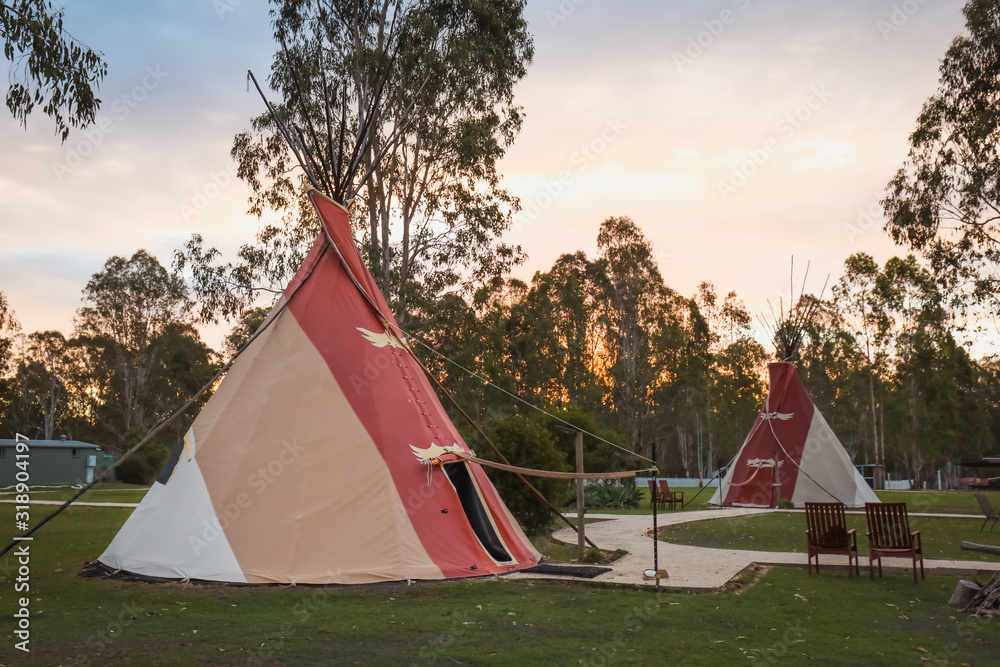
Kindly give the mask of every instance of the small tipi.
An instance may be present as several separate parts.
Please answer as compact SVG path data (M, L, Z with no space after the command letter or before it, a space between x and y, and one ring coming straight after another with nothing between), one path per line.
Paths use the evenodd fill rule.
M781 319L774 322L773 339L779 361L768 365L769 387L765 402L751 430L709 502L724 506L777 507L782 500L789 500L798 508L806 502L841 502L850 507L861 507L867 502L881 502L853 465L850 457L810 397L791 362L801 345L804 330L820 303L816 300L800 298L798 306L786 314L781 310Z
M808 394L792 364L788 362L776 362L769 365L769 391L763 407L735 459L728 469L710 503L725 506L776 507L781 500L790 500L798 508L806 502L842 502L849 507L859 507L879 500L854 466L848 454Z
M354 245L346 209L312 189L309 194L324 229L257 336L243 350L186 435L182 452L166 473L165 482L154 485L99 559L105 567L151 577L256 583L352 584L392 580L454 578L507 572L534 566L540 558L478 464L461 460L438 466L430 462L447 449L470 453L443 408Z

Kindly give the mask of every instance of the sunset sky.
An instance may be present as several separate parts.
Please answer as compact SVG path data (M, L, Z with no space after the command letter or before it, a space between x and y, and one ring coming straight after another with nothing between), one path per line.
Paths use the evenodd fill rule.
M652 240L666 284L686 295L707 279L722 293L735 289L752 313L767 311L767 299L787 298L789 258L812 263L809 286L817 291L828 273L835 282L847 255L866 250L880 262L903 252L884 235L878 202L886 182L901 165L920 105L937 88L938 64L951 40L963 30L962 2L950 0L842 0L835 2L763 0L663 3L593 0L530 0L526 14L535 40L536 56L516 94L527 115L523 130L501 166L507 185L525 205L508 239L522 245L529 258L514 274L527 280L563 253L582 249L593 256L599 222L611 215L630 215ZM36 111L25 130L3 109L0 126L0 283L25 331L57 329L69 334L83 286L108 258L145 248L167 265L173 252L195 231L228 253L252 239L260 221L245 214L247 189L232 176L231 139L264 109L256 93L247 92L245 70L266 75L274 49L266 7L261 0L170 1L72 0L66 4L66 24L77 38L106 55L109 69L98 126L60 144L51 121ZM219 346L220 328L205 331L209 345Z

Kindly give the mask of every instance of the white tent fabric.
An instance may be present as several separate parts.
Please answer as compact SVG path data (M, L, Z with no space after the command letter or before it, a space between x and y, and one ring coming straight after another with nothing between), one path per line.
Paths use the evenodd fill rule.
M99 560L112 569L141 573L153 577L208 580L245 583L245 578L218 519L196 460L181 456L169 484L154 483L143 501L116 536Z

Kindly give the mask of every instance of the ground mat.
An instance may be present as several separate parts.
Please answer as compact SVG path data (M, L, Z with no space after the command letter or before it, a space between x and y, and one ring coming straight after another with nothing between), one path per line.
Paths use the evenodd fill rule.
M594 578L606 572L612 571L609 567L586 566L561 565L551 564L540 564L534 567L522 570L522 572L546 575L552 575L569 576L585 578Z

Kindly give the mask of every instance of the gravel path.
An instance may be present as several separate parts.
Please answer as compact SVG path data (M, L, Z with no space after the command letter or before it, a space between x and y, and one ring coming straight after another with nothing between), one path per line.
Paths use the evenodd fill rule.
M658 546L660 568L667 570L669 577L661 580L661 585L675 589L702 590L719 589L752 564L806 566L806 553L792 553L715 549L672 544L661 541ZM586 525L586 535L602 549L624 549L630 553L611 565L612 570L597 577L593 581L641 585L655 585L654 581L643 579L643 570L653 567L652 517L648 515L588 514L587 518L604 520ZM658 525L663 526L695 521L756 515L775 511L766 509L723 508L717 509L659 514ZM1000 570L1000 562L924 559L926 574L965 574ZM910 559L885 559L882 568L890 572L909 571ZM554 539L576 546L576 533L569 527L554 532ZM844 557L822 556L824 565L832 563L839 565L837 575L846 577ZM867 577L867 556L861 555L861 577ZM542 575L514 573L512 577L538 578ZM864 545L859 543L859 549L864 550Z
M76 506L103 507L130 508L137 508L139 503L100 502L76 501L72 504ZM64 504L65 500L29 500L28 505L48 505L59 506ZM16 500L10 499L0 499L0 503L19 504Z

